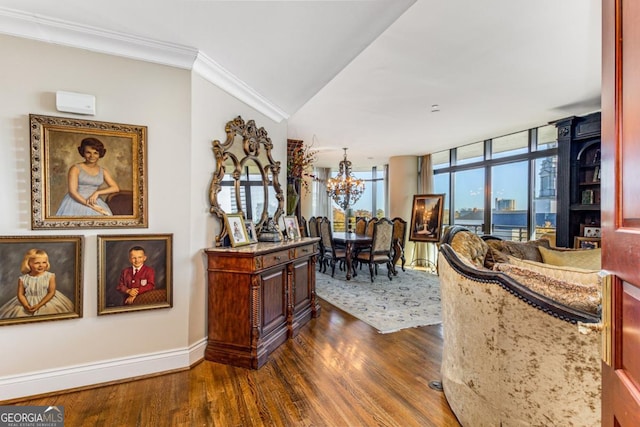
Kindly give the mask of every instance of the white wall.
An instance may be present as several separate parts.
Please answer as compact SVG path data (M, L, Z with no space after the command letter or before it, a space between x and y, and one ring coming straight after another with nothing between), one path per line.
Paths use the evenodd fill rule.
M417 168L418 160L416 156L394 156L389 159L389 218L400 217L407 221L407 227L410 227L413 200L413 196L417 194L418 172ZM413 261L414 253L414 243L407 239L405 250L405 254L407 265Z
M202 356L206 334L206 275L202 250L213 242L216 225L208 211L208 188L213 168L212 139L224 139L224 124L238 115L252 119L268 130L276 147L275 159L286 159L286 123L276 124L189 71L23 39L0 36L0 94L0 187L0 236L83 234L83 297L84 313L83 318L1 326L0 400L109 381L187 366ZM98 99L95 120L148 126L148 229L87 229L34 231L30 229L30 169L28 117L29 113L84 119L88 117L56 112L54 95L57 89L92 94ZM97 234L151 234L173 233L173 308L97 316Z
M225 124L239 115L246 121L253 119L258 127L265 127L274 146L272 153L274 160L281 162L280 183L286 182L286 144L287 122L276 123L240 101L230 96L198 75L194 75L192 83L192 125L193 133L191 201L193 211L191 229L192 243L191 247L192 259L192 271L194 288L191 297L189 343L194 344L201 337L206 335L206 266L203 248L214 246L215 237L220 231L220 224L216 217L209 213L209 187L215 166L212 148L212 140L224 141L226 137ZM283 191L286 198L286 188L283 183Z

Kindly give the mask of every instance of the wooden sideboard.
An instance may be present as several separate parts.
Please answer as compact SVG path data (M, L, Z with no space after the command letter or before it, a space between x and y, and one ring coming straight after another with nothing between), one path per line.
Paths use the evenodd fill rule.
M315 269L319 238L303 238L298 240L274 243L261 243L233 248L215 248L205 249L208 262L208 341L205 353L205 359L221 363L248 368L257 369L265 363L269 354L288 339L294 337L302 326L312 318L320 316L320 307L315 294Z

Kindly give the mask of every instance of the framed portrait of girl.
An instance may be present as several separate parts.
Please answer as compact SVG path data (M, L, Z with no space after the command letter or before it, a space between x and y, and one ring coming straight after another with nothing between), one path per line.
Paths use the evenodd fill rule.
M2 236L0 240L0 257L4 265L0 270L0 326L21 323L78 318L82 317L82 258L83 240L81 236Z

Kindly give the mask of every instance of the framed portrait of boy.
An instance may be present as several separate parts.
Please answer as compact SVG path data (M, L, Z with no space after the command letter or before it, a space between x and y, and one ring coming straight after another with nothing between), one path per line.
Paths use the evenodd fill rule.
M147 171L146 164L147 126L142 126L30 114L31 200L32 229L109 228L136 228L148 226L147 209Z
M225 225L231 246L234 247L246 245L252 243L249 239L245 225L245 222L241 213L231 213L229 214L224 214Z
M430 242L439 242L441 233L444 198L444 194L425 194L421 195L414 195L409 235L409 240L413 241Z
M98 315L172 307L172 233L141 235L98 235Z
M82 318L82 260L83 238L79 236L0 236L0 258L3 266L0 270L0 325L6 325L53 320Z

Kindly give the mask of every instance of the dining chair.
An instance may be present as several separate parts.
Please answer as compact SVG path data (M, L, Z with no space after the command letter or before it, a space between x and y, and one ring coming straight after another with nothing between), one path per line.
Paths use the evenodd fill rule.
M355 261L354 265L359 265L360 269L362 268L362 263L358 260L357 255L362 252L369 252L371 249L371 245L361 245L356 248L354 256ZM372 218L368 219L366 223L366 227L364 233L369 237L373 237L373 230L375 225L378 220L377 216Z
M377 222L379 220L377 217L373 217L368 220L366 227L365 234L371 237L373 234L373 230L374 226Z
M309 237L309 232L307 224L307 220L302 216L300 220L299 228L301 237Z
M393 241L392 245L393 249L393 255L392 264L394 267L394 274L397 274L396 266L399 259L401 260L401 265L402 271L405 271L405 256L404 251L406 236L407 222L403 219L399 217L392 218L393 228Z
M320 237L319 230L318 225L319 227L318 221L322 219L311 216L308 221L309 237ZM323 261L323 254L324 250L323 249L322 242L321 239L318 243L319 250L319 254L317 258L317 262L320 270L322 269Z
M323 250L323 268L322 272L326 272L327 263L331 265L331 277L334 277L335 273L335 267L338 262L340 262L342 266L346 261L346 250L335 246L333 240L333 235L331 223L327 218L323 218L319 225L319 229Z
M358 234L365 234L367 226L367 218L365 217L357 217L355 223L355 233Z
M387 274L390 280L392 280L393 267L392 262L393 223L388 218L382 218L377 220L373 227L373 235L371 249L368 251L361 251L356 256L356 260L362 264L368 264L372 283L374 280L374 267L380 264L386 264L388 272Z

